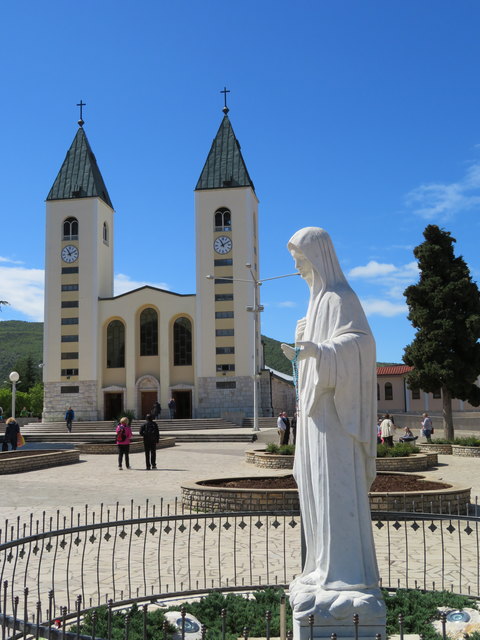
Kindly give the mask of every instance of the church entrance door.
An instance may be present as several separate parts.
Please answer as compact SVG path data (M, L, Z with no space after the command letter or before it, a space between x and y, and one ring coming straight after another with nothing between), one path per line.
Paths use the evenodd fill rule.
M154 404L157 400L157 391L141 391L141 418L144 419L147 414L151 413Z
M122 417L123 407L123 393L104 393L104 420L111 420L118 419Z
M172 394L176 404L176 419L192 419L192 394L190 390L184 391L173 391Z

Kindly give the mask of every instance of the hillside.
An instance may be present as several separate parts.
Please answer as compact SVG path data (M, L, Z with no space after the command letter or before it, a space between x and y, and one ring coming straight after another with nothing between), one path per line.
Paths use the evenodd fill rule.
M0 382L6 380L18 361L27 356L31 355L35 364L40 364L42 360L43 336L43 323L39 322L7 321L1 321L0 326ZM275 370L291 375L292 371L291 364L285 357L280 347L281 342L262 335L262 340L264 347L265 364ZM388 363L378 363L383 366Z
M8 375L15 367L18 361L27 357L31 356L36 366L43 362L43 323L39 322L28 322L12 320L10 321L0 321L0 383L8 379Z

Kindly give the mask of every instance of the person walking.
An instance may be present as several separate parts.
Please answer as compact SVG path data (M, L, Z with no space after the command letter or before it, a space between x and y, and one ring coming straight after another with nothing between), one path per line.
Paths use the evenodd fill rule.
M17 440L20 429L19 425L13 417L9 417L6 422L6 428L4 436L4 444L7 444L6 450L8 450L8 444L11 445L12 450L17 450Z
M278 415L277 422L277 428L279 436L279 443L280 445L284 444L284 440L286 428L286 424L284 419L283 418L283 414L281 411Z
M66 425L69 432L73 431L72 430L72 423L74 419L75 415L75 414L71 406L70 406L66 412L65 417Z
M282 418L285 424L285 430L284 434L283 443L285 445L289 444L290 432L290 421L286 412L284 411L282 414Z
M151 417L154 419L156 419L160 417L161 415L161 406L157 399L152 408Z
M173 397L171 397L169 403L168 401L168 406L170 414L170 419L174 419L176 415L176 403Z
M296 438L297 418L297 412L295 411L292 418L291 423L292 438L293 438L292 442L294 446L296 443Z
M384 444L385 444L389 447L394 447L393 441L393 437L395 430L395 426L388 413L386 413L382 421L380 426L381 432L381 436Z
M129 457L129 448L132 436L132 431L128 423L128 417L122 417L119 422L116 428L116 441L118 448L118 466L119 470L122 470L123 457L125 460L126 468L130 470Z
M141 426L139 434L143 437L146 465L146 470L156 469L156 445L159 441L159 429L157 423L152 420L152 417L149 413L146 417L146 422Z
M431 436L433 432L433 424L431 419L426 412L422 414L423 419L421 423L422 428L421 433L426 439L428 443L431 443Z

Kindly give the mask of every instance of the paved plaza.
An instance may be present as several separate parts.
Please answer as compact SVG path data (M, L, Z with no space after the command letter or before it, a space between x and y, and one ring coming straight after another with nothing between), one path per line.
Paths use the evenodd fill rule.
M247 535L239 529L240 522L231 521L231 528L225 529L225 520L215 529L209 529L207 521L185 521L185 533L167 532L163 523L153 534L149 523L127 529L128 535L121 537L118 527L95 533L96 542L90 544L90 530L77 545L75 536L67 537L68 547L60 535L53 544L56 561L55 588L62 592L64 579L71 582L65 589L74 592L81 588L86 597L100 598L114 589L129 589L129 595L157 592L167 582L169 591L212 584L214 580L225 586L227 580L244 579L246 584L268 581L288 582L299 570L299 526L291 527L288 518L279 525L271 521L257 530L254 519L248 523ZM145 516L144 503L149 502L148 515L160 515L160 504L173 511L176 498L180 500L182 484L214 477L284 475L285 471L266 471L245 462L245 450L262 447L261 442L276 440L276 429L260 433L260 441L252 444L212 442L204 443L183 443L157 452L157 470L146 471L143 453L131 454L131 470L118 471L116 455L83 455L79 464L12 475L2 476L2 499L0 507L0 529L18 531L20 536L28 534L31 512L34 523L38 520L54 530L83 523L87 512L89 525L94 511L98 523L102 504L102 521ZM448 531L448 520L441 525L437 519L435 530L429 529L430 522L426 521L413 528L407 522L397 529L394 523L373 527L381 576L388 584L414 587L417 579L419 587L444 588L473 593L478 591L478 529L471 535L464 532L466 524L457 525L454 532ZM440 455L438 467L421 473L429 478L472 487L472 498L480 494L480 460ZM37 555L30 545L26 556L6 564L4 578L16 567L17 573L28 559L27 584L45 581L43 591L50 587L51 574L40 569L39 562L49 562L49 554L42 549ZM265 535L269 535L270 557L265 557ZM208 578L204 563L205 553L210 565ZM460 535L462 540L460 565L458 542ZM74 581L81 578L84 582L76 588ZM200 523L202 529L196 534L194 525ZM20 584L24 581L19 573L15 582ZM112 552L114 542L116 546L114 563ZM64 557L66 570L61 569Z

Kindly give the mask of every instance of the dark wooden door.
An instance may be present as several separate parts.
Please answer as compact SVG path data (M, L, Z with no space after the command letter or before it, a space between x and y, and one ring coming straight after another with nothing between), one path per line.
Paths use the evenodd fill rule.
M192 408L191 391L187 390L188 391L173 391L173 394L172 394L176 404L176 419L188 419L192 418Z
M105 393L104 400L104 420L110 420L119 419L122 417L123 407L123 393Z
M140 418L144 419L146 415L151 413L154 404L157 400L157 391L141 391L141 414Z

